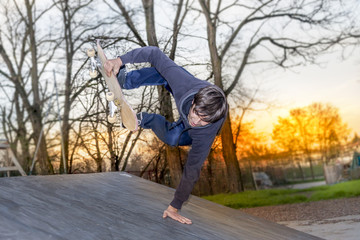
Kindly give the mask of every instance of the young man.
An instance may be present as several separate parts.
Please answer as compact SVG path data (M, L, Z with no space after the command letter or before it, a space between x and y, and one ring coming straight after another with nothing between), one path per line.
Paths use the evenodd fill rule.
M176 190L174 198L167 209L162 213L164 218L169 217L182 223L191 224L191 220L182 216L178 213L184 202L188 199L195 184L199 178L200 171L203 163L207 157L213 142L221 128L228 110L228 106L225 95L220 88L205 81L200 80L196 78L181 67L177 65L156 47L143 47L129 52L115 59L109 60L105 63L104 67L107 75L110 75L112 71L117 76L120 86L124 89L131 89L146 85L164 85L167 90L171 92L175 100L180 117L178 121L172 123L165 120L163 116L156 114L150 114L142 112L137 114L140 126L146 129L152 129L159 139L172 146L177 146L192 145L184 170L180 183ZM154 66L132 71L127 71L125 65L130 64L143 63L147 62Z

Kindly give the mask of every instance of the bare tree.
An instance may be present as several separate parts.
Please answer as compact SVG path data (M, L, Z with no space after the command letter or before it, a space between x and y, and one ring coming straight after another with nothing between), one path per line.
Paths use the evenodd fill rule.
M123 148L120 155L118 155L117 170L119 170L119 166L122 160L124 160L123 164L122 165L121 171L125 171L130 158L130 156L136 144L140 137L141 132L142 133L143 129L140 129L134 134L135 136L130 143L130 139L133 133L129 132L123 145ZM143 111L148 112L153 112L154 110L154 105L158 102L155 100L154 102L154 90L156 89L149 87L145 87L142 92L141 97L141 101L137 108L135 109L138 113ZM125 157L125 151L128 145L130 145L129 149Z
M1 106L0 110L2 122L2 133L10 144L10 146L16 157L20 162L27 173L30 169L31 163L31 156L29 146L30 141L29 130L26 124L28 120L24 107L21 103L21 100L19 99L19 95L15 89L15 91L12 97L8 95L9 87L0 86L2 91L5 98L4 102L10 102L10 107L5 105ZM18 146L21 148L19 152L17 150Z
M147 44L140 32L141 32L135 23L131 16L131 11L135 11L132 9L127 9L121 0L114 0L119 10L125 21L126 25L132 33L137 44L142 47L147 45L160 47L155 26L156 26L154 10L154 0L142 0L142 5L144 13ZM174 1L175 9L176 13L173 22L173 26L170 38L165 41L164 51L167 52L166 48L170 45L171 47L169 55L173 61L175 58L177 47L177 42L179 33L189 9L189 1L180 0L178 1ZM167 159L172 179L172 186L177 186L180 181L182 173L182 165L179 159L178 150L174 147L166 146L166 161ZM164 116L169 121L174 121L173 108L170 94L162 85L157 87L160 106L160 114Z
M48 83L45 79L46 70L54 54L56 48L60 43L48 33L42 34L36 27L47 12L52 9L53 5L46 5L42 8L36 9L36 1L25 0L24 6L19 6L17 1L6 2L4 6L6 15L5 25L7 26L7 32L1 31L0 48L0 54L6 65L6 69L0 72L12 85L26 110L27 115L30 121L32 130L31 137L35 144L39 143L39 149L37 157L39 164L41 174L54 173L47 151L47 145L45 136L40 134L44 126L43 117L43 109L48 98L46 94L48 87Z
M102 34L99 30L100 26L112 25L113 21L112 19L98 19L95 15L90 13L96 12L94 2L90 0L83 0L74 2L66 0L62 0L53 2L61 13L63 25L62 30L64 43L63 48L65 57L61 57L60 64L65 62L64 101L64 108L62 120L62 126L65 158L65 162L68 163L71 153L69 150L70 139L69 138L72 125L77 121L70 121L70 113L79 95L83 91L93 83L92 81L84 81L81 77L84 65L88 62L85 62L79 65L76 56L81 54L85 57L81 58L86 60L84 52L82 49L86 43L90 47L89 43L90 36L97 33L99 38L103 38ZM62 172L68 167L63 165L63 161L60 161L60 172Z
M207 35L211 64L212 74L215 84L224 89L225 95L230 95L235 87L239 85L246 69L250 69L250 65L269 64L274 64L279 67L286 68L309 62L314 63L318 55L329 51L335 45L344 44L359 36L357 24L351 11L351 4L359 4L354 2L346 4L342 1L287 1L279 0L257 1L217 1L199 0L202 13L206 20ZM226 162L229 177L230 191L235 192L243 190L241 182L241 174L238 164L229 115L221 133L224 158ZM224 69L233 72L232 78L224 75Z

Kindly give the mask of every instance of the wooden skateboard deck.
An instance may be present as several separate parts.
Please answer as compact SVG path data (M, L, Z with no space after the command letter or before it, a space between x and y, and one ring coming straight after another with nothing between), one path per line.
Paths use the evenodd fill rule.
M107 76L104 69L104 64L107 60L107 59L99 42L99 40L97 40L97 55L102 65L98 66L98 69L104 78L110 92L114 93L114 102L116 106L120 109L120 115L124 126L131 131L135 131L138 130L138 126L136 114L130 105L126 100L123 95L122 90L115 75L112 72L110 77Z

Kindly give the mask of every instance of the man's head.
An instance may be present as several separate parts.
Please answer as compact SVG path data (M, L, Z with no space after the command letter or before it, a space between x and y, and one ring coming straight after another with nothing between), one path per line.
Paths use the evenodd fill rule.
M188 118L190 125L194 127L204 126L210 123L213 123L224 117L227 113L228 109L228 106L224 92L218 87L214 85L210 85L201 89L195 96L189 113Z

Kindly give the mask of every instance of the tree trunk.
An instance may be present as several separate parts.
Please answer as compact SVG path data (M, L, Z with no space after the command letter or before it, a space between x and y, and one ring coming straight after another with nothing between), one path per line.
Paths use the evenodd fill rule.
M304 182L305 178L304 173L302 168L300 162L297 162L298 167L301 174L302 179Z
M182 175L182 166L181 161L179 157L179 152L177 147L172 147L168 145L166 145L165 148L166 156L166 160L167 160L171 176L171 187L177 187L180 182Z
M71 109L72 102L71 99L71 90L72 86L71 82L72 70L73 65L72 62L73 53L69 50L70 46L67 46L66 49L67 49L66 54L67 64L66 71L65 90L65 94L64 111L62 119L62 126L63 140L62 138L63 143L64 151L62 151L61 154L64 152L65 156L64 155L66 167L65 165L64 167L63 157L61 156L60 165L60 170L59 168L60 173L64 173L66 168L67 170L68 168L69 154L69 140L70 128L69 117ZM65 41L68 45L69 40Z
M231 123L229 114L228 114L222 130L221 136L223 156L225 161L228 174L228 187L231 192L235 193L241 191L243 191L243 187L239 165L236 154L236 148L233 139L233 135L231 127ZM199 1L206 19L207 25L207 29L208 43L211 60L213 75L214 73L214 81L216 85L223 89L222 76L222 60L218 52L216 41L216 19L212 18L209 7L209 2Z
M117 157L114 150L114 146L113 141L114 141L113 136L113 131L114 131L112 123L107 126L108 140L108 146L110 153L110 162L111 166L110 167L110 171L115 171L120 168L118 167L118 165L116 169L117 160L116 162L117 158Z
M18 129L17 130L17 138L19 139L21 150L21 156L17 156L17 152L16 150L17 146L14 146L12 149L17 158L21 161L20 162L23 167L25 172L29 172L31 165L31 157L29 147L29 139L27 138L27 134L26 123L24 119L24 109L20 107L19 98L20 97L17 90L15 92L15 99L14 97L17 119L16 117Z
M34 24L33 18L32 5L30 5L29 0L25 0L26 7L27 11L27 15L29 36L29 40L32 64L31 73L32 92L33 98L33 105L29 116L31 120L34 133L35 144L37 144L39 139L40 139L40 143L37 159L40 165L40 174L51 174L54 172L52 166L48 157L46 141L44 135L41 136L41 140L40 137L40 132L43 126L42 119L42 110L41 108L42 102L40 98L39 85L38 73L37 60L37 49L35 37Z
M236 156L236 152L235 145L233 141L233 139L231 127L230 116L228 115L225 122L221 133L222 149L223 155L226 165L228 176L228 185L229 191L233 192L231 193L236 193L240 191L244 191L244 189L241 177L241 173L238 161Z
M181 165L179 159L179 152L176 147L172 147L167 145L165 147L166 161L168 162L170 173L172 179L171 184L172 187L177 187L180 182L182 171ZM158 43L156 35L154 13L154 0L142 0L145 13L146 23L146 28L148 44L151 46L158 46ZM157 87L160 105L160 114L164 116L168 121L173 122L174 120L172 108L171 95L162 85Z
M117 160L115 164L115 169L118 171L120 171L120 164L122 161L122 160L126 158L125 156L125 152L127 147L130 142L131 137L133 133L134 132L129 132L125 139L123 143L123 146L119 156L117 156ZM125 168L122 168L121 171L125 170Z
M73 23L72 18L73 15L69 12L70 8L68 5L68 1L58 3L62 6L63 21L64 27L64 33L66 61L65 95L64 110L62 119L63 145L64 149L61 153L60 167L59 172L64 174L65 169L69 172L69 168L68 164L69 160L69 147L70 127L69 117L71 109L72 102L71 97L73 85L72 84L72 71L73 65L74 47L72 33L71 24ZM64 166L63 157L62 155L63 151L65 155L64 157L66 166Z
M212 180L214 180L214 176L215 174L213 173L214 169L213 168L213 164L215 160L214 157L213 150L212 148L208 156L207 161L208 159L207 172L207 179L209 186L209 195L213 195L214 193L214 187L215 181Z
M313 167L313 162L311 156L308 156L308 160L310 165L311 175L312 179L315 180L315 177Z

